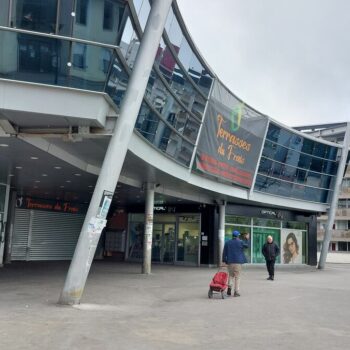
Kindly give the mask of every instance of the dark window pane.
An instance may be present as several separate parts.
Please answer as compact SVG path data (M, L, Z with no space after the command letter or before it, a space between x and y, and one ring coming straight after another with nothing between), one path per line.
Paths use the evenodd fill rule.
M273 162L270 160L263 157L262 156L260 163L259 169L258 172L263 174L268 175L271 173L272 165Z
M327 146L326 154L326 158L332 160L336 160L336 159L338 152L338 148L330 146Z
M13 1L11 26L18 28L48 33L55 33L56 31L57 0L16 0Z
M331 175L337 175L338 163L331 161L324 161L323 168L323 173Z
M323 159L312 157L311 161L310 170L320 172L322 172L323 166Z
M296 181L299 183L303 183L301 184L305 183L306 176L306 172L305 170L297 169L296 174Z
M326 153L326 148L328 147L324 144L320 143L315 143L315 146L313 151L313 155L317 156L318 157L324 158Z
M301 154L299 160L298 167L308 170L310 167L311 161L311 157L307 155Z
M312 154L313 153L314 145L315 145L314 141L304 138L303 142L302 151L303 152L308 154Z
M91 0L77 0L76 3L76 15L75 13L76 19L76 23L80 24L81 25L86 25L87 23L88 9L89 1Z
M113 8L113 4L111 1L105 0L104 3L104 8L103 25L103 29L106 30L113 30L113 25L114 15Z
M322 176L320 186L322 188L324 188L329 189L330 187L332 177L331 176L323 175Z
M270 122L266 138L269 140L274 141L272 142L277 142L279 137L279 134L281 130L281 128L271 123Z

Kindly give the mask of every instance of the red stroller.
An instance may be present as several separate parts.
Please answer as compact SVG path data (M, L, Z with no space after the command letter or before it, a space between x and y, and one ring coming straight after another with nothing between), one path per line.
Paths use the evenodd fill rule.
M218 272L214 275L211 282L209 286L208 297L212 299L214 292L219 293L221 293L221 296L223 300L225 297L225 292L228 286L228 281L229 275L227 271L222 271L222 267L220 267Z

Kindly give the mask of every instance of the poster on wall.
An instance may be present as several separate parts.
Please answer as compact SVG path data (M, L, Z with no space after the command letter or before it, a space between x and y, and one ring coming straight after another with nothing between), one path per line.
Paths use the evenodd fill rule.
M294 229L281 229L281 264L302 264L302 246L303 242L302 237L302 231Z
M202 129L197 148L195 161L193 167L197 172L216 177L232 183L247 188L251 188L254 175L257 165L268 121L266 117L258 113L240 101L222 85L219 83L215 83L212 95L208 104Z

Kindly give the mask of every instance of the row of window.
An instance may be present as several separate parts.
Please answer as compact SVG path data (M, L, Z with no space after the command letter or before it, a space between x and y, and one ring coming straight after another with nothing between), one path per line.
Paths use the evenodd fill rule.
M289 149L315 156L316 157L324 158L330 160L336 160L338 148L305 138L288 130L286 130L272 123L270 123L266 138L266 139L283 146Z
M1 0L0 25L5 26L9 26L15 28L74 37L108 44L119 45L120 35L127 19L126 2L122 0L103 0L99 1L83 0Z
M332 188L336 177L332 176L298 168L293 167L283 163L275 162L262 156L260 163L258 171L261 174L274 178L280 179L280 180L302 184L314 187L318 187L326 189Z
M329 198L329 190L301 185L302 184L288 182L281 180L258 174L256 180L254 190L260 192L262 192L278 196L303 200L312 202L327 203Z
M327 174L336 175L337 171L338 163L334 161L328 160L302 153L294 149L290 149L270 141L266 139L263 151L263 156L267 158L281 163L285 163L291 166L304 169Z

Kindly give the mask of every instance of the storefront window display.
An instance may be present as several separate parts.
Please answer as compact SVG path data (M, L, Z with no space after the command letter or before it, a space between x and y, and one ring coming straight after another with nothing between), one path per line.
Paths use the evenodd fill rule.
M268 235L271 235L280 248L281 252L276 262L283 264L297 264L306 263L307 241L307 236L308 228L307 223L296 221L284 221L271 218L247 217L230 215L226 215L225 237L225 241L231 239L233 230L239 230L244 238L243 233L250 233L250 237L251 247L245 252L248 263L266 263L261 251L264 243L265 243Z
M154 217L152 241L152 262L168 263L170 264L177 262L193 265L199 263L200 222L200 215L196 214L177 215L161 214L156 214ZM129 221L128 258L132 260L142 260L143 254L144 214L130 214Z
M235 229L241 233L241 239L244 239L244 235L248 233L250 236L251 234L251 228L250 226L236 225L226 224L225 227L225 242L231 239L232 239L232 233ZM246 249L245 248L244 253L247 259L247 263L251 263L251 249L250 247ZM234 221L233 217L230 219ZM250 218L245 218L249 219L250 222Z
M268 235L271 235L276 244L280 247L280 229L260 227L253 227L252 251L253 257L252 262L255 263L265 263L265 259L262 253L262 249L263 245L266 241ZM280 263L280 256L276 259L276 263Z

